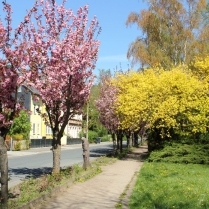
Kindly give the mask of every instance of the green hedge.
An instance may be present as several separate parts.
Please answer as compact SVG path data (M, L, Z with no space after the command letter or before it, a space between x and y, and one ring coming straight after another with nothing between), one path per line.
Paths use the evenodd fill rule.
M171 145L166 145L163 149L151 152L151 153L148 160L150 162L163 162L180 163L184 163L189 164L187 163L198 164L209 164L209 144L199 144L201 143L195 144L186 144L174 143L169 144Z

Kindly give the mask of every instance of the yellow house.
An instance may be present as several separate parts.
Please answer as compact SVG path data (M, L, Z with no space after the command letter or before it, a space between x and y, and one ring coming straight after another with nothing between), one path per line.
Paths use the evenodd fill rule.
M36 110L38 107L41 111L42 107L41 104L36 102L32 99L31 104L31 111L30 120L32 129L31 130L30 135L30 139L41 139L43 135L42 130L43 132L42 128L43 130L42 123L43 119L42 118L38 113Z
M42 121L42 125L41 123L42 131L42 136L46 138L47 139L52 139L52 130L50 126L46 125L46 123L43 119ZM42 106L42 112L41 110L42 113L46 113L45 106Z
M41 102L37 102L34 97L40 93L35 89L36 88L26 86L25 84L18 89L19 97L24 96L24 104L25 108L29 110L31 112L30 116L31 128L32 126L30 133L30 139L40 139L44 138L48 139L52 139L52 132L51 127L47 126L44 120L38 113L36 109L38 108L41 112L42 113L46 113L45 107L44 106ZM69 122L65 129L61 142L62 146L67 144L67 136L69 136L72 138L78 138L82 127L82 116L80 115L75 115Z
M29 119L30 119L31 124L30 139L38 139L42 138L42 126L41 128L42 123L42 119L38 113L37 113L36 109L42 105L34 100L34 95L38 95L38 94L37 90L31 87L26 86L28 85L23 85L18 88L18 97L21 98L23 97L24 99L24 105L26 109L30 111Z

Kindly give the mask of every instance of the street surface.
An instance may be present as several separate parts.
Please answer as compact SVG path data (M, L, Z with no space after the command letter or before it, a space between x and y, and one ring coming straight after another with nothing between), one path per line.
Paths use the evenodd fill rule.
M18 184L22 181L32 176L38 177L45 173L50 173L52 166L52 151L49 149L52 147L45 147L43 148L33 148L29 150L19 151L8 151L8 155L9 175L10 179L9 184L9 188L14 186ZM82 146L80 143L75 145L70 145L62 146L61 157L61 167L69 166L75 164L83 162L82 150ZM99 144L90 144L90 160L95 159L95 158L106 154L112 151L113 147L111 142L103 142Z

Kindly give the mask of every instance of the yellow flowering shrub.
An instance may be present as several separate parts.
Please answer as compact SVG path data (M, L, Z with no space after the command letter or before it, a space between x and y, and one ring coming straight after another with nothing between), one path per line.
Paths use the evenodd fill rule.
M197 76L197 78L205 82L209 82L209 56L205 56L207 57L196 57L190 65L191 66L189 66L192 71L193 75Z
M133 130L138 128L142 122L146 122L147 126L151 129L149 130L156 129L160 130L161 138L166 137L164 136L170 137L170 132L171 130L180 135L188 135L198 133L205 133L208 127L209 105L208 88L206 84L201 80L185 66L179 66L167 71L160 68L153 69L149 69L139 72L131 71L125 74L118 74L114 80L112 81L118 89L117 101L115 103L117 114L120 115L121 121L121 126L125 129L129 129Z

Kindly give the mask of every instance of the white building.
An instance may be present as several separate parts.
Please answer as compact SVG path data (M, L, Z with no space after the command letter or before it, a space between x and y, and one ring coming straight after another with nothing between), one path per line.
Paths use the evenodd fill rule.
M76 115L70 120L69 121L67 127L67 136L71 138L79 138L79 133L81 132L82 128L82 115Z

